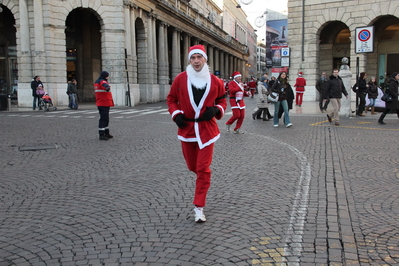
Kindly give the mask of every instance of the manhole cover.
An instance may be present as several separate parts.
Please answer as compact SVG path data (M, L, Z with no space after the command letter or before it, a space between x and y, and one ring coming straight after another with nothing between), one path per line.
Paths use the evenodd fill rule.
M29 146L19 147L19 151L33 151L42 150L53 149L57 149L57 145L53 144L54 145L47 145L33 146Z

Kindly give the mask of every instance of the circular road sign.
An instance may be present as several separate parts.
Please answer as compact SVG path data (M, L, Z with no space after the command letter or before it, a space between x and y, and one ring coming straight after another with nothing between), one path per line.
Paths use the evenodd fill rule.
M363 30L361 30L358 35L358 39L363 42L365 42L369 40L371 36L371 34L369 30L365 29Z

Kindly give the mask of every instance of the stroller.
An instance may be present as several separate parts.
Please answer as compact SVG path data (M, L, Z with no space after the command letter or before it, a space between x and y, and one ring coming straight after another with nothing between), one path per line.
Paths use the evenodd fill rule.
M39 103L39 107L40 109L44 109L45 111L49 111L49 108L53 107L52 108L54 111L57 110L57 107L53 106L52 100L50 96L46 93L40 98Z

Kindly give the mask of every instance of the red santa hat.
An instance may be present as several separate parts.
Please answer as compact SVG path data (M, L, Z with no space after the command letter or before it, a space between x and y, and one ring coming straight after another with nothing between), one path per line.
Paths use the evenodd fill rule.
M299 72L298 75L301 76L302 76L303 72Z
M203 55L206 60L208 60L208 59L205 48L203 45L195 45L191 47L190 46L188 55L188 59L189 61L192 55L197 53Z
M236 71L234 71L232 75L233 77L234 80L237 76L238 77L242 76L240 72Z

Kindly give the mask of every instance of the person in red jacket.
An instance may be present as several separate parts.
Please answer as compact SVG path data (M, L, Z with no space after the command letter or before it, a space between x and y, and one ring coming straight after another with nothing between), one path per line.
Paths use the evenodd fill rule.
M302 77L303 73L301 72L299 72L297 77L296 82L294 86L296 89L296 98L295 96L296 101L296 105L300 107L301 107L303 100L303 95L305 91L306 81L307 80Z
M181 142L183 155L185 159L188 169L196 174L196 183L193 203L195 206L194 210L195 214L195 222L199 223L207 221L203 209L206 204L206 199L207 193L210 187L211 175L210 167L212 160L214 148L214 143L220 138L220 131L216 121L223 117L226 107L225 90L223 81L209 72L209 68L207 62L207 55L203 45L195 45L189 48L188 56L189 64L184 72L177 75L172 84L167 99L168 110L171 115L172 119L178 126L178 138Z
M257 83L255 78L253 76L252 78L248 85L249 87L250 92L251 94L251 98L253 98L255 94L257 87Z
M242 76L240 72L234 71L232 77L233 75L233 80L229 84L229 93L230 103L233 115L226 123L226 128L229 133L230 127L237 119L237 123L234 129L234 134L241 134L245 133L240 130L245 116L245 109L246 107L244 101L244 96L247 97L251 95L249 91L245 91L242 83L241 82Z
M111 91L110 92L111 87L108 83L109 72L102 71L99 78L95 81L94 86L95 95L96 99L96 105L99 111L100 116L99 123L99 140L108 140L114 137L110 134L108 124L109 126L109 115L110 107L114 106L114 104Z

